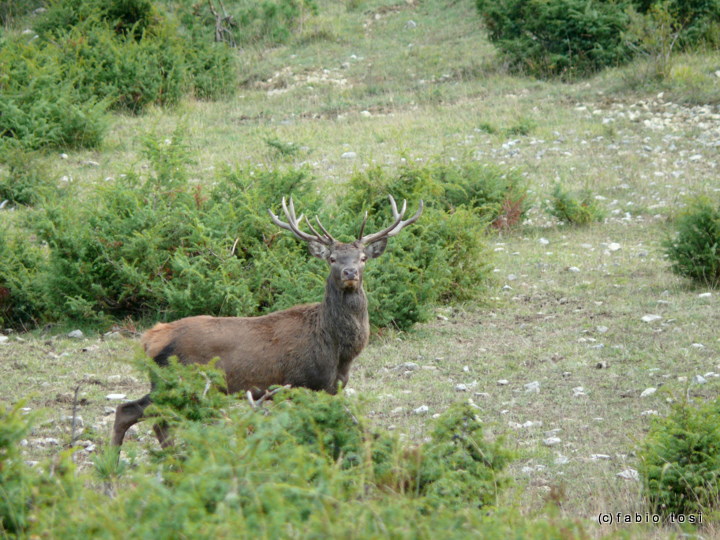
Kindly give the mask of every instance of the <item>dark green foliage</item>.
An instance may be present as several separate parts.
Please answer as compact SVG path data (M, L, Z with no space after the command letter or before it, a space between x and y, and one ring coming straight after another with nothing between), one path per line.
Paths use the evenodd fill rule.
M174 3L177 16L184 26L194 33L212 39L242 46L255 45L272 45L286 42L303 23L305 18L318 12L316 0L243 0L231 2L219 2L215 0L199 3L192 0L181 0Z
M673 30L678 33L680 47L692 49L703 45L714 46L720 45L720 0L631 0L633 6L642 14L650 14L655 10L660 10L667 13L673 22Z
M692 202L686 211L678 217L675 224L676 234L665 242L665 251L672 265L672 269L676 274L690 278L698 283L713 287L720 285L720 205L706 198L701 198Z
M366 232L381 230L392 219L387 194L408 199L408 217L415 212L421 196L427 203L422 218L390 241L386 254L368 264L365 276L371 324L376 327L392 326L404 330L429 317L433 304L478 298L489 275L485 235L486 226L504 216L506 201L523 201L525 192L520 177L515 173L481 165L406 167L393 177L378 169L354 177L336 204L321 200L314 182L306 170L223 170L209 189L190 182L187 167L190 156L179 132L170 139L144 138L145 156L151 165L145 177L132 172L98 185L82 206L67 205L64 199L47 200L4 244L13 255L0 263L0 284L13 292L3 306L4 318L12 324L23 324L39 318L51 321L68 319L101 322L129 317L164 321L197 314L255 316L303 303L321 301L328 266L308 254L306 245L275 226L266 214L269 207L277 214L282 197L292 196L299 211L320 218L340 241L354 240L365 209L370 211Z
M140 114L150 105L173 105L189 92L201 99L216 99L232 94L236 88L237 70L234 52L225 44L202 38L175 25L149 0L56 0L50 3L46 12L36 18L34 28L40 36L29 40L23 37L0 41L0 136L3 144L35 149L47 146L93 147L100 143L106 128L105 110L109 108Z
M0 229L0 324L6 327L27 328L35 326L41 322L46 312L46 305L47 301L42 288L41 269L46 265L46 255L43 248L8 226L4 225Z
M697 407L687 403L677 404L669 416L655 421L641 447L639 471L643 481L644 492L654 511L666 515L707 513L717 509L720 497L720 400Z
M513 66L530 74L540 77L558 76L569 79L588 75L603 68L624 63L631 57L630 50L622 38L629 21L626 11L626 1L597 0L476 0L478 9L489 32L491 41L507 56Z
M49 196L59 196L59 191L49 174L41 164L41 160L37 154L19 149L7 148L3 159L6 169L5 173L0 172L0 202L6 199L9 203L32 206L39 203Z
M44 0L0 0L0 25L5 26L11 25L15 19L21 17L42 6Z
M605 211L595 198L592 192L586 189L576 193L565 190L559 183L554 188L548 210L550 214L559 219L561 222L572 225L587 225L594 222L602 221L605 215Z
M77 494L78 484L74 477L74 469L69 453L64 453L57 458L55 463L42 465L32 468L25 464L21 450L21 441L30 432L32 417L23 416L21 403L9 408L0 403L0 535L22 538L37 520L38 513L51 510L57 505Z
M106 129L105 111L107 104L94 97L90 97L75 86L73 81L66 73L67 67L64 63L59 49L54 45L35 40L27 43L19 39L9 39L0 43L0 93L4 96L0 101L0 147L20 147L35 149L46 146L93 147L99 144Z
M112 465L113 451L95 460L112 496L104 495L86 475L72 480L72 469L62 460L51 477L43 468L31 469L23 462L18 443L30 427L16 410L0 413L0 487L8 496L0 498L0 532L23 537L168 539L181 537L352 538L428 538L508 537L549 539L561 537L587 538L580 524L526 519L517 511L492 508L507 480L502 471L512 456L499 441L490 441L468 404L456 404L438 419L431 441L416 447L404 447L396 436L371 430L357 405L343 396L299 389L283 390L257 410L208 386L207 380L217 382L223 374L213 368L172 364L162 376L173 383L152 395L157 402L172 394L173 406L156 407L156 411L175 423L173 446L132 467ZM133 443L126 443L123 451L133 453Z

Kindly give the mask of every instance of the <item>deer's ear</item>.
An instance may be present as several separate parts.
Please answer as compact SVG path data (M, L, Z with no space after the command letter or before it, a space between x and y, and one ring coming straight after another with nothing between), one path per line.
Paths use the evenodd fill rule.
M329 254L329 250L327 246L318 242L312 241L308 241L308 249L311 255L317 258L325 260Z
M388 239L385 237L381 239L366 246L364 250L366 256L370 259L378 257L383 254L386 248Z

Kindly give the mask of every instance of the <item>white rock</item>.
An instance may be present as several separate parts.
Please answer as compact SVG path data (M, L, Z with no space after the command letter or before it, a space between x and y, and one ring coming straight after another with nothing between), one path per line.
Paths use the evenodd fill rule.
M84 334L81 330L77 329L72 331L67 334L67 337L75 339L80 339L84 338Z
M657 389L653 387L650 387L646 389L640 394L640 397L647 397L653 395L657 390Z
M659 414L657 410L648 410L641 412L641 416L655 416Z
M107 400L122 400L126 398L126 394L118 394L112 393L114 394L108 394L106 397Z
M602 326L597 326L596 329L597 332L603 334L605 333L610 329L606 326L604 326L600 325Z
M699 298L708 298L712 297L712 293L708 292L706 292L698 295Z
M64 160L68 159L68 154L64 153L61 153L60 156L60 158Z
M62 421L72 425L75 427L84 427L84 421L82 417L78 415L74 417L70 415L67 415L62 417Z
M704 349L705 347L703 344L699 343L694 343L690 345L692 346L690 347L698 349Z
M538 381L533 381L524 385L526 392L532 392L539 393L540 389L540 382Z
M346 396L351 397L356 395L357 393L357 391L353 388L344 388L343 390L343 394Z
M555 466L556 465L563 465L569 463L570 459L568 457L561 454L558 454L554 461Z
M371 111L364 110L360 112L360 115L364 117L370 117L373 115L369 112Z
M426 414L429 412L429 407L426 405L421 405L421 406L413 410L413 413L417 415L421 415Z
M0 343L4 343L8 341L9 340L8 336L2 335L0 335Z
M610 460L612 456L605 454L592 454L591 453L590 458L592 461L605 460Z
M617 251L621 249L621 245L618 243L613 242L608 244L607 249L612 252L613 252Z
M455 390L459 392L464 392L468 391L468 386L465 384L460 383L455 386Z
M539 243L542 245L547 245L551 242L549 240L543 237L542 236L539 240Z
M624 470L617 474L617 476L624 479L635 480L639 480L639 474L636 469L629 468Z
M357 157L357 153L352 151L346 151L348 152L344 152L341 156L341 158L346 159L353 159Z
M509 384L509 381L505 379L501 379L497 381L497 385L500 386L504 386Z
M654 322L658 320L662 319L662 316L654 314L646 314L648 315L644 315L641 319L643 322L650 323Z
M543 439L543 444L548 447L556 446L562 442L560 438L558 437L549 437L545 439Z
M405 362L399 367L403 369L403 370L410 371L415 371L419 369L420 367L417 363L411 362Z
M693 382L696 384L706 384L707 382L707 380L703 376L698 374L693 377Z
M568 268L568 271L572 273L579 273L580 271L580 269L579 268L575 266L572 266Z

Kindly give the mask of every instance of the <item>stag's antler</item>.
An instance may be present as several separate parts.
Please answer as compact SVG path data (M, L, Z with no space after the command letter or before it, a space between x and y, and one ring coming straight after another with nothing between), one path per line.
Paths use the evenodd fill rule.
M306 217L306 222L313 234L313 235L308 234L300 230L299 223L304 217L303 213L298 219L296 216L292 196L289 201L289 208L286 202L284 196L282 199L282 207L288 222L282 222L269 208L268 211L273 221L277 226L290 231L299 239L308 242L317 242L326 245L330 245L337 242L324 227L317 216L315 218L319 226L323 232L323 234L318 233Z
M384 238L394 236L400 232L404 227L413 223L419 218L423 211L424 207L424 203L420 199L418 211L410 219L402 221L406 210L407 204L406 200L403 200L402 210L398 212L396 203L392 195L388 195L392 207L394 223L385 229L371 235L363 236L362 235L367 217L367 212L361 227L358 240L362 243L366 245L376 242Z

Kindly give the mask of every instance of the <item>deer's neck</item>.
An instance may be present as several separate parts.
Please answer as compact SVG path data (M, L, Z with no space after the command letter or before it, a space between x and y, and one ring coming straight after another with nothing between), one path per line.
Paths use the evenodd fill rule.
M369 326L367 297L361 285L355 290L340 289L328 280L323 303L323 324L326 334L332 339L339 350L339 359L341 363L353 360L366 345L369 337Z

